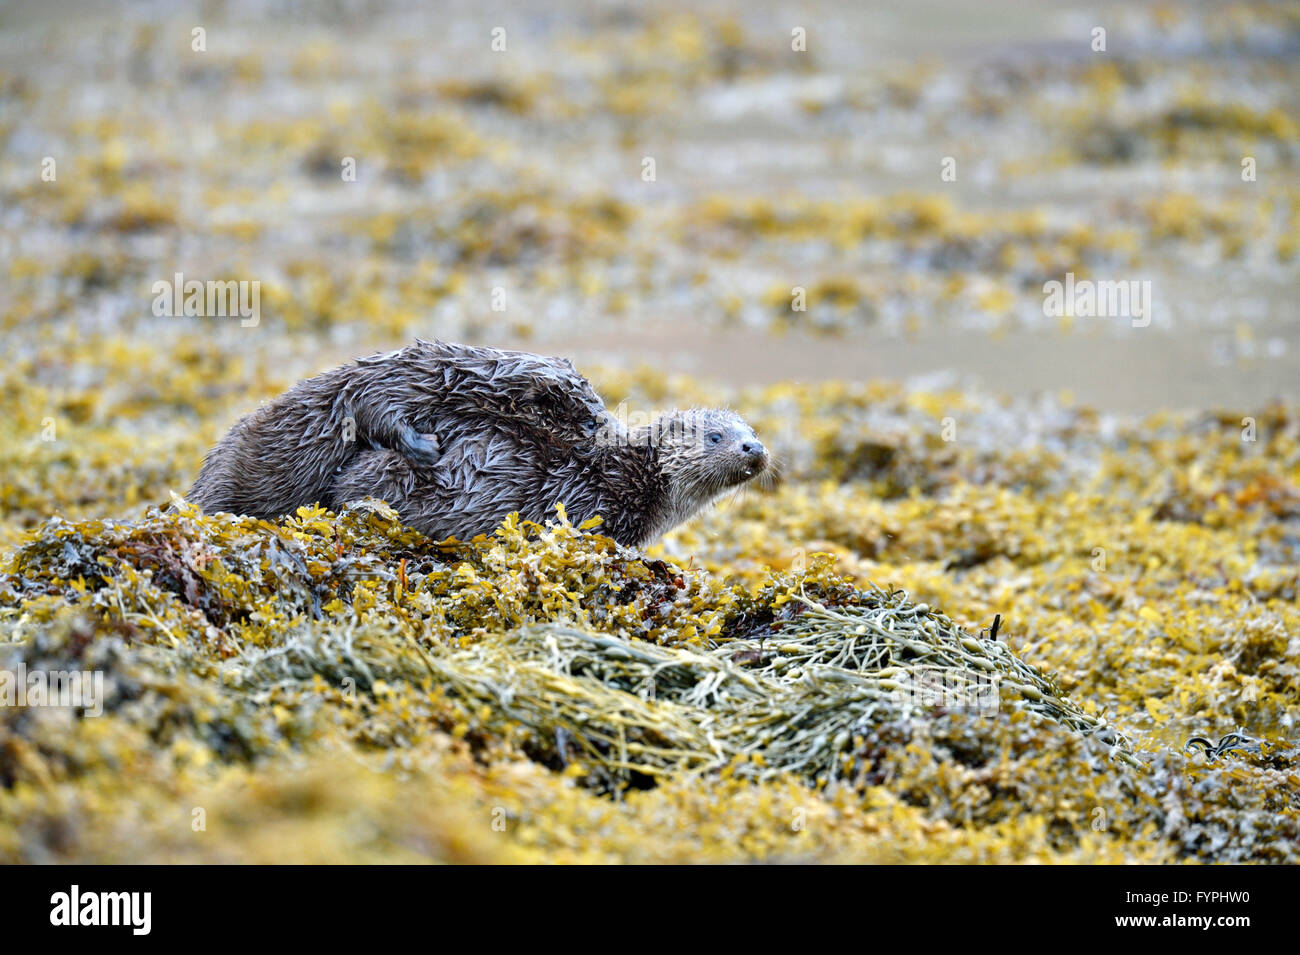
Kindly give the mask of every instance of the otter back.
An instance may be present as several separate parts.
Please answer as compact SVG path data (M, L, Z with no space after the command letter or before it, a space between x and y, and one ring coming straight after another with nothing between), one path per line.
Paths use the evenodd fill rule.
M359 360L297 383L282 395L240 419L206 457L188 498L205 509L273 518L314 503L327 503L336 478L358 454L388 450L415 468L435 465L445 444L455 444L458 435L490 422L561 448L589 439L605 416L604 404L568 360L451 343L419 341L398 351Z

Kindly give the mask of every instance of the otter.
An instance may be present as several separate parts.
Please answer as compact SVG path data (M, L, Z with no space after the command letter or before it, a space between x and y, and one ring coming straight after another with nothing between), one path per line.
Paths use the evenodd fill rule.
M771 458L751 428L736 413L722 408L669 411L649 424L629 431L610 415L597 435L564 448L527 438L496 422L450 435L437 462L425 468L395 450L378 449L361 452L339 473L326 498L332 508L361 497L381 498L393 507L404 523L435 539L490 533L510 512L540 524L560 501L575 524L599 515L603 520L597 531L627 546L642 547L767 469Z
M225 511L272 519L307 505L326 501L340 473L357 455L384 450L415 468L432 468L441 460L444 442L464 442L467 433L518 435L523 442L545 446L560 455L579 443L589 443L608 417L603 402L568 360L489 348L418 340L412 345L386 354L363 358L305 380L238 421L206 457L187 498L207 511Z

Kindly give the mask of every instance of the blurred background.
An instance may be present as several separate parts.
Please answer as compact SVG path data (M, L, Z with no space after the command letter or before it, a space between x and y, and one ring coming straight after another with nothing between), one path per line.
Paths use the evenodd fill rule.
M1300 712L1300 315L1300 5L1294 3L820 2L296 2L124 3L0 1L0 636L37 660L47 646L118 653L152 690L102 721L59 722L0 707L0 861L547 859L686 861L766 857L949 861L1288 861L1297 845L1296 749L1200 774L1181 751L1190 737L1294 739ZM1105 716L1163 767L1141 783L1069 734L1042 735L1018 710L978 724L952 718L887 743L868 800L695 777L615 803L516 753L455 754L464 726L432 715L428 688L408 681L397 696L341 702L315 685L262 695L225 681L227 660L276 653L303 632L347 637L359 617L388 654L397 623L435 652L528 620L610 620L597 590L557 594L571 578L517 541L487 574L437 564L400 604L356 602L304 623L301 594L362 556L406 578L406 554L335 542L331 519L308 513L298 530L148 511L189 487L207 450L238 417L305 376L420 336L569 355L612 406L732 405L780 459L782 480L755 486L666 536L648 552L682 572L660 641L708 641L722 624L771 620L804 584L900 587L974 634L989 632L1091 714ZM1134 282L1150 292L1150 315L1054 313L1044 289L1050 283ZM244 317L184 307L189 282L243 292ZM290 537L341 562L289 572L275 547ZM823 807L809 832L791 832L790 802ZM508 838L483 824L504 803L520 822ZM190 807L213 805L212 836L191 832Z
M569 355L585 370L642 365L728 386L819 380L915 380L1018 396L1041 393L1116 413L1251 406L1297 393L1298 130L1296 105L1300 7L1293 3L1122 3L697 4L328 2L75 3L19 1L0 7L0 297L10 438L20 444L48 426L105 425L141 458L120 496L187 487L201 453L237 416L299 378L356 355L429 336ZM1130 318L1045 315L1043 285L1069 273L1081 280L1150 282L1150 325L1136 328ZM183 280L257 283L257 325L228 317L155 314L155 285ZM113 496L101 468L86 503ZM98 449L104 464L122 460L111 442ZM29 511L50 487L30 487ZM12 469L11 498L28 479Z

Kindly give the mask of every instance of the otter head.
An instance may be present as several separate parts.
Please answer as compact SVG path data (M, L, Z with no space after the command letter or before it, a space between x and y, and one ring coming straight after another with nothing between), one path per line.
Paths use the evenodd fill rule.
M724 409L692 409L668 412L629 435L633 443L645 443L654 449L660 470L668 479L671 498L671 519L665 530L688 519L728 490L739 486L764 472L770 464L770 456L749 425L734 412Z
M530 369L530 383L518 406L523 420L537 430L545 433L557 444L567 446L586 446L606 425L610 417L603 402L586 379L566 359L539 359Z

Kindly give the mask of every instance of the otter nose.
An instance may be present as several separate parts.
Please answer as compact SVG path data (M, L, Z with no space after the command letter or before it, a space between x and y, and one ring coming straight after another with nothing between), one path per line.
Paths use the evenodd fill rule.
M752 457L762 457L766 452L764 447L760 442L756 441L746 441L742 443L741 448L742 452Z

